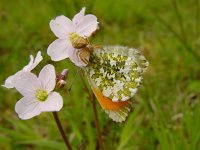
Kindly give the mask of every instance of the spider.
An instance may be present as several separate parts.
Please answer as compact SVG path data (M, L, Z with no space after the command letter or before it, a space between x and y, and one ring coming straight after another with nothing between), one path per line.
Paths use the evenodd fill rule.
M94 45L89 45L88 43L88 45L82 48L80 48L82 49L77 52L78 59L79 57L81 61L82 61L87 65L89 62L90 54L96 49L100 48L102 46L96 45L92 46Z

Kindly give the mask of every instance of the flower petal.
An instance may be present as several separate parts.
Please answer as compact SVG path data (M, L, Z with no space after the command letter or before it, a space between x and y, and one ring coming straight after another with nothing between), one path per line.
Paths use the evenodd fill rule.
M34 58L31 54L30 56L30 60L28 64L28 66L27 64L24 68L13 75L7 78L4 85L1 85L7 88L14 88L14 83L15 79L20 78L21 74L25 72L29 72L33 70L39 63L43 58L41 55L41 54L40 50L37 54L36 59L35 57L35 61Z
M69 57L71 55L72 55L74 49L71 45L69 41L66 39L64 40L62 39L58 39L56 40L50 44L47 50L47 54L50 56L53 61L59 61Z
M28 72L24 72L19 76L15 77L13 82L15 87L17 90L18 91L24 96L32 96L36 94L36 90L42 88L42 86L39 80L33 73Z
M54 19L50 21L50 27L52 31L58 38L65 39L68 35L70 32L74 32L74 28L71 20L68 18L62 15L57 17L56 17L54 21Z
M37 55L34 61L34 58L31 54L30 57L30 61L28 65L23 68L23 72L24 71L30 72L31 71L42 61L43 57L41 55L41 51L38 51Z
M78 25L83 18L85 13L85 7L83 7L80 12L75 15L72 20L74 26Z
M20 118L24 120L29 119L40 114L41 112L40 108L39 101L35 100L34 97L24 97L18 101L15 106L15 110L19 117Z
M5 84L1 86L8 88L14 88L13 79L14 79L14 75L11 75L13 76L9 76L5 81Z
M55 87L56 82L56 78L55 69L53 65L47 64L49 65L47 65L44 67L43 68L40 72L39 75L39 79L42 84L43 88L44 89L48 91L46 92L51 92Z
M89 14L85 16L84 17L79 23L76 28L76 32L83 37L89 37L93 32L97 30L98 26L97 17L93 15Z
M59 93L55 92L51 92L48 97L46 101L40 103L41 112L42 111L46 112L53 111L59 111L63 106L63 99Z
M34 62L34 58L33 55L30 55L30 60L28 64L29 65L27 65L23 68L23 72L24 71L30 72L28 71L30 67L31 67Z
M69 58L76 66L83 67L87 66L88 63L87 63L80 59L82 58L79 57L79 53L80 54L82 50L80 49L75 49L73 53ZM88 55L85 59L83 58L85 60L89 62L89 57Z
M19 71L13 75L9 76L5 81L5 84L1 86L3 86L7 88L14 88L14 84L15 78L19 78L20 77L22 73L25 73L23 72L25 71L21 70Z

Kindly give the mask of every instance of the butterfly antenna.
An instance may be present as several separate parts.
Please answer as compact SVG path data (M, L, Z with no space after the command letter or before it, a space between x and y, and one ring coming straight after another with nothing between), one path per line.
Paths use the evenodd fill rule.
M76 71L75 75L70 84L69 89L68 91L71 92L72 86L74 83L78 73L78 69L76 69Z

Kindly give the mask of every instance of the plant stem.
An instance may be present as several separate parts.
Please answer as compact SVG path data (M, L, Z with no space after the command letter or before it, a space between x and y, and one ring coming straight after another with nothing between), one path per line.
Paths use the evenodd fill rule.
M94 95L95 94L91 93L92 101L92 106L94 114L94 117L96 129L97 136L99 144L99 145L101 149L102 150L104 149L103 141L101 135L101 133L99 125L99 121L96 107L96 101L94 97Z
M104 150L103 140L102 140L100 128L99 123L97 111L96 106L96 102L93 92L88 88L87 84L86 84L82 74L82 72L79 72L81 79L84 85L85 89L87 92L89 96L89 99L92 104L92 106L94 114L94 118L96 130L97 137L99 145L101 150Z
M56 123L61 135L62 135L62 137L68 150L72 150L72 148L65 134L61 124L59 118L57 114L57 112L52 112Z

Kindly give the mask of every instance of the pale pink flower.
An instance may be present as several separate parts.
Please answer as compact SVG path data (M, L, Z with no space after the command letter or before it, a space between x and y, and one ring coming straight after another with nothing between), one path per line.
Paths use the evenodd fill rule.
M56 83L56 78L55 69L52 65L48 64L40 71L39 76L39 77L35 76L35 74L29 72L25 72L21 74L21 77L14 81L14 85L15 87L24 97L19 100L16 104L15 106L15 110L19 117L20 118L24 120L29 119L40 114L41 112L45 112L58 111L62 108L63 104L63 100L59 93L53 91L55 87Z
M53 20L50 21L50 27L52 31L58 38L54 42L50 44L47 50L48 55L50 56L53 61L59 61L68 58L74 63L78 66L85 66L86 64L79 59L77 55L77 51L80 50L75 48L74 47L72 43L73 39L77 37L88 38L93 32L97 30L98 26L97 17L91 14L84 15L85 13L85 6L79 13L74 16L72 20L62 15L57 17Z

